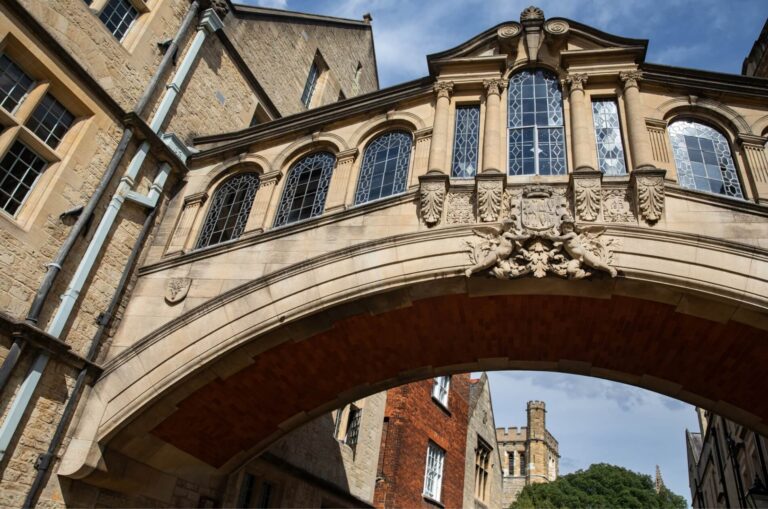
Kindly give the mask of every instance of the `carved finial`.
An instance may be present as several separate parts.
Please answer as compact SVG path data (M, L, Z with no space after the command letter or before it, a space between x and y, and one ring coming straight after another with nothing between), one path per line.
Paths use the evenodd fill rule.
M499 79L491 79L483 81L483 85L486 91L486 96L495 95L500 96L502 91L507 87L507 80Z
M584 73L579 74L572 74L567 76L565 80L569 87L572 92L577 90L584 91L584 85L588 79L588 75Z
M619 77L624 84L625 89L633 87L638 87L638 82L642 77L642 72L639 70L634 70L630 71L623 71L619 73Z
M362 15L363 22L370 25L373 20L372 15L368 12L367 12Z
M544 13L542 9L538 7L534 6L529 6L521 12L520 17L520 22L533 21L544 21Z
M434 90L438 98L444 97L449 98L453 90L454 83L449 81L439 81L434 84Z

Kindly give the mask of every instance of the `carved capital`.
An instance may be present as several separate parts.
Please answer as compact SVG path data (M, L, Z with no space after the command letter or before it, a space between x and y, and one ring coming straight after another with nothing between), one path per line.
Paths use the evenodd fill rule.
M434 84L434 90L436 94L437 98L450 98L454 87L454 83L449 81L439 81Z
M640 216L646 220L649 224L653 224L660 220L663 216L665 200L664 183L664 178L666 174L666 170L654 168L640 168L632 172L631 176L636 195L636 201Z
M493 222L498 221L500 216L506 180L506 175L499 172L485 172L475 176L476 185L477 207L478 214L482 222Z
M571 182L575 204L576 214L578 220L591 222L596 221L600 213L602 202L602 172L593 170L571 173Z
M642 71L638 70L634 70L630 71L622 71L618 74L620 79L624 84L625 90L632 87L639 88L638 83L642 77Z
M441 219L447 191L449 183L449 176L440 172L431 171L426 174L419 177L420 189L420 210L421 216L426 225L430 227L437 225Z
M430 126L425 128L417 130L413 134L415 141L426 140L430 139L434 128Z
M260 176L260 186L267 186L276 184L281 178L283 174L278 170L266 173Z
M200 205L204 204L208 197L207 193L204 191L189 195L184 198L184 206L195 205Z
M572 74L567 76L565 80L566 84L570 87L570 92L579 91L583 91L586 83L588 79L588 75L585 73L581 73L579 74Z
M357 148L354 148L349 150L344 151L337 154L337 165L353 163L359 152Z
M737 140L739 145L752 148L763 149L768 141L765 137L763 137L745 133L739 133L737 136Z
M483 81L483 85L486 91L486 97L493 95L500 96L503 91L507 86L508 83L507 80L501 79L490 79Z

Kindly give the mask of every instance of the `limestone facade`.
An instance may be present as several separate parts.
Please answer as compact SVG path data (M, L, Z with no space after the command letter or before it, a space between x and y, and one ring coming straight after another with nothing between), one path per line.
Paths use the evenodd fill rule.
M490 390L490 385L487 374L483 373L479 378L470 380L470 396L469 419L467 430L465 461L464 496L462 507L479 509L498 508L506 508L502 501L502 472L501 449L496 439L496 429Z
M556 480L559 474L559 443L546 428L546 406L544 402L538 401L528 401L527 406L527 427L496 428L496 435L501 456L503 475L503 486L502 507L509 507L517 498L520 492L526 485L549 482Z
M688 470L692 504L693 508L716 507L762 507L768 499L768 443L764 437L740 425L711 412L697 408L699 420L699 431L686 431L686 446L688 462Z

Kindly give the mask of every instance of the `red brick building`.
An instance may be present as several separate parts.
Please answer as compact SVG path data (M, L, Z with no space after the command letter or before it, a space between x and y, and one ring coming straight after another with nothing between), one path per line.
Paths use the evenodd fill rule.
M373 504L378 508L413 507L431 508L438 507L462 507L464 494L465 462L470 392L470 374L463 374L422 381L388 390L379 460L379 469Z

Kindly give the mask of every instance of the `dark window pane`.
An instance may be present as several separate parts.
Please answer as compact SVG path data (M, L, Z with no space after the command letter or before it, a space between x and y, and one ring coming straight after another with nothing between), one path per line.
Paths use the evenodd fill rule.
M53 148L57 147L64 135L70 128L74 120L74 116L67 110L50 94L46 94L31 116L26 125L33 132L42 140L47 144Z
M133 23L138 17L138 12L128 0L109 0L102 11L99 17L107 28L118 40L122 40L125 34Z
M26 198L33 184L45 168L46 162L22 142L16 141L0 163L0 201L0 208L11 215L15 215L21 205Z
M25 73L11 60L4 53L0 57L0 106L12 113L30 90L34 84L32 78Z
M332 154L325 152L319 152L303 158L293 166L289 172L278 209L274 225L280 226L319 215L323 212L329 184L336 158Z
M197 249L238 238L244 230L260 180L256 173L244 173L233 176L220 186L216 191L206 218L197 245Z

